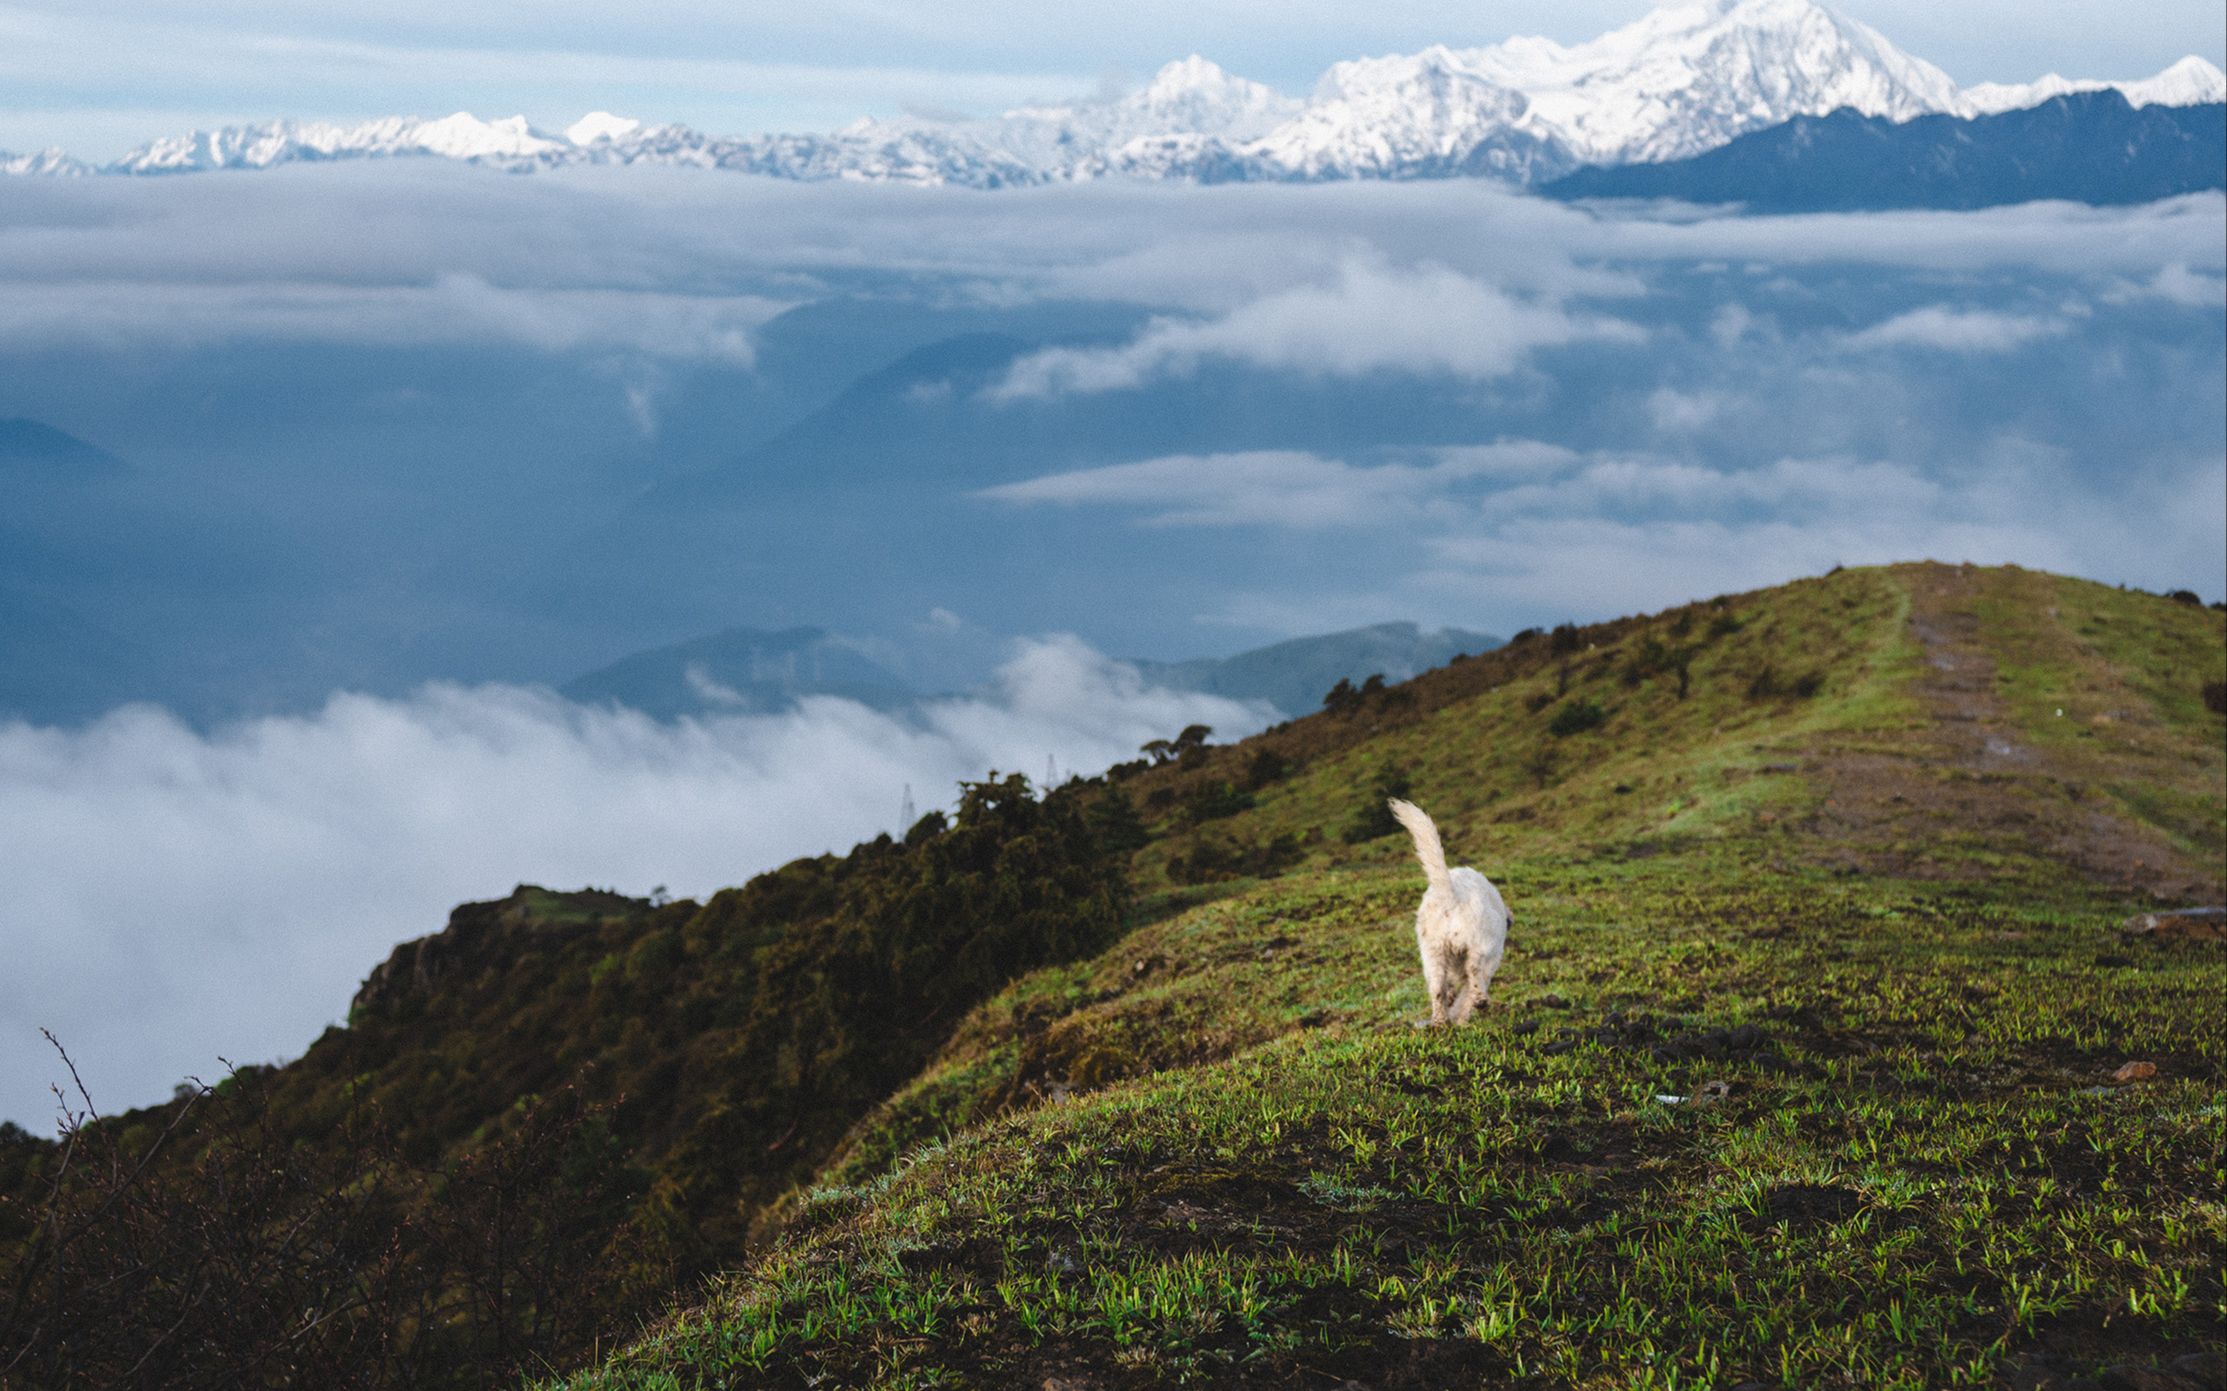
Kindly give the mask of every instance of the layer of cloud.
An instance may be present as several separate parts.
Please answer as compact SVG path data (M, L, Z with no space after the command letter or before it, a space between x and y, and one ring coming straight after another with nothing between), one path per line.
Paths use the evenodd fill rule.
M1187 187L1116 182L1000 192L804 184L703 171L591 168L522 178L434 161L395 161L168 180L10 180L0 184L0 334L138 334L162 343L315 334L339 342L496 336L550 349L605 343L655 353L739 359L752 327L780 308L908 278L923 293L999 306L1075 301L1138 306L1160 317L1132 341L1112 348L1056 351L1027 362L1008 391L1107 390L1220 359L1340 378L1389 370L1489 379L1539 348L1589 339L1635 340L1634 314L1601 306L1645 299L1652 267L1725 261L1799 267L1848 262L1964 274L2098 276L2100 294L2138 287L2179 302L2204 304L2227 267L2227 204L2214 194L2108 211L2050 204L1978 212L1666 221L1598 215L1461 179L1400 185ZM1717 323L1720 346L1757 329L1750 309L1729 305ZM1951 328L1977 305L1941 306Z
M1475 453L1437 451L1418 461L1363 464L1299 452L1177 457L1054 475L990 491L1004 505L1116 508L1140 525L1339 531L1337 553L1381 566L1381 589L1294 600L1250 589L1228 597L1212 619L1303 632L1393 609L1441 622L1480 623L1479 613L1593 617L1651 609L1844 565L1928 558L2023 565L2081 575L2111 575L2160 589L2201 582L2227 553L2227 458L2160 459L2101 484L2081 480L2061 452L2008 436L1965 470L1944 473L1893 460L1788 457L1741 469L1661 455L1584 453L1531 442L1500 442Z
M1894 316L1850 335L1845 342L1855 349L1872 350L1914 347L1961 353L2008 353L2039 340L2061 336L2072 326L2062 317L1929 305Z
M244 338L278 343L343 341L378 347L507 345L545 354L618 351L655 359L683 359L748 368L755 361L754 331L789 305L758 295L691 295L642 290L501 287L473 274L441 273L426 284L360 287L310 283L272 284L247 293L234 286L105 284L13 286L0 310L0 344L14 347L147 346L178 350ZM651 434L650 387L629 383L628 405L640 429Z
M1636 326L1610 317L1575 313L1554 305L1518 299L1502 290L1435 264L1399 269L1369 260L1348 260L1328 283L1303 285L1270 293L1215 319L1199 320L1158 319L1127 344L1105 349L1054 348L1017 361L990 395L1001 400L1130 389L1157 377L1187 375L1208 359L1335 378L1389 372L1486 379L1510 373L1534 350L1591 338L1636 343L1645 336Z
M161 1099L180 1077L296 1053L342 1012L357 983L396 941L437 929L455 902L504 895L515 881L701 895L795 856L845 847L893 826L908 784L924 810L988 769L1097 769L1195 721L1232 737L1260 727L1272 712L1212 697L1163 691L1069 637L1019 644L989 695L934 703L908 721L835 699L813 699L791 715L658 723L624 710L575 707L542 690L434 686L402 701L337 695L319 712L196 732L155 707L127 707L79 730L0 725L0 862L8 969L0 978L0 1116L44 1128L58 1066L35 1030L50 1027L69 1047L104 1110Z
M1424 462L1361 466L1300 451L1255 451L1197 456L1174 456L1046 476L983 490L981 497L1013 505L1119 505L1137 509L1149 524L1171 526L1259 525L1312 529L1373 525L1425 516L1440 508L1453 486L1477 480L1528 476L1556 468L1574 456L1560 447L1525 440L1435 452Z
M1586 455L1538 441L1503 441L1488 445L1433 451L1422 461L1361 465L1300 451L1266 451L1162 458L1041 477L983 491L985 499L1022 506L1118 505L1154 526L1271 526L1305 530L1358 529L1432 521L1459 526L1488 511L1496 515L1717 512L1761 508L1905 517L1939 504L1944 488L1908 466L1869 461L1782 459L1755 469L1725 469L1667 457Z

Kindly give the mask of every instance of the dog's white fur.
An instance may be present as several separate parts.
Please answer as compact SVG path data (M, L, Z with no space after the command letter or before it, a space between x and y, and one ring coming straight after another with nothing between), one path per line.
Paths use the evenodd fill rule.
M1481 872L1465 866L1449 870L1437 826L1425 812L1407 800L1389 800L1390 813L1409 831L1428 883L1418 909L1416 929L1424 976L1431 1003L1430 1025L1461 1024L1485 1001L1490 982L1501 962L1511 917L1501 893Z

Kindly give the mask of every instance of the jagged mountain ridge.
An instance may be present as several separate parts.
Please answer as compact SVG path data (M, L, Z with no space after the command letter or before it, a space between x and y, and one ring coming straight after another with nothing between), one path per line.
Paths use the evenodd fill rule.
M1809 212L1915 208L1968 209L2047 199L2120 206L2227 187L2227 105L2134 107L2118 90L2105 89L2059 95L2036 107L1969 119L1934 115L1897 123L1844 110L1755 132L1693 158L1653 164L1585 168L1541 188L1551 197L1672 199L1699 204L1737 203L1756 212Z
M1900 121L1927 114L1980 115L2037 104L2065 91L2117 86L2137 105L2219 101L2227 82L2217 67L2193 55L2143 82L2070 81L2052 74L2030 84L1984 84L1963 90L1938 67L1903 52L1875 31L1811 0L1701 0L1659 7L1634 23L1577 46L1526 36L1472 49L1435 46L1415 54L1360 58L1333 65L1304 101L1233 75L1196 55L1166 65L1146 87L1115 100L1023 107L983 121L863 120L835 133L717 137L679 125L649 125L597 111L557 135L533 129L522 116L485 122L463 112L435 120L393 117L354 126L278 121L154 141L97 170L58 151L0 156L0 171L30 174L169 173L354 158L425 154L521 171L586 164L644 164L718 168L780 177L1001 187L1123 176L1218 182L1485 175L1528 184L1581 167L1688 158L1756 130L1844 108Z

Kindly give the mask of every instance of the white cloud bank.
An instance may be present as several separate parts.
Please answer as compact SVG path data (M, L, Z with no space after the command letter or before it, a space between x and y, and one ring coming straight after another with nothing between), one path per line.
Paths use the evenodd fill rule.
M1446 495L1457 485L1482 479L1527 477L1563 466L1577 457L1559 446L1522 441L1435 451L1425 462L1362 466L1301 451L1260 451L1167 457L1045 476L983 490L980 497L1014 505L1122 505L1141 509L1147 524L1165 526L1257 525L1311 530L1393 522L1444 511Z
M1582 452L1526 440L1431 452L1420 460L1362 464L1295 451L1173 457L1045 476L985 491L984 498L1010 506L1106 507L1128 512L1138 525L1241 528L1302 533L1340 530L1339 553L1378 559L1385 588L1368 595L1315 595L1298 607L1285 596L1249 592L1229 598L1223 620L1304 632L1391 608L1437 622L1478 624L1481 615L1554 612L1589 616L1655 610L1689 599L1772 584L1834 566L1928 558L2016 564L2171 589L2203 581L2227 550L2227 458L2154 459L2095 490L2060 452L2007 435L1967 468L1947 472L1886 459L1783 458L1753 467L1724 467L1659 454Z
M1402 268L1367 259L1350 259L1325 283L1303 284L1268 293L1226 314L1204 320L1156 319L1128 343L1112 348L1053 348L1022 358L988 394L1002 400L1131 389L1159 377L1188 375L1209 358L1324 377L1356 377L1379 371L1487 379L1511 373L1532 350L1588 339L1638 342L1645 336L1638 327L1610 317L1575 313L1543 300L1526 300L1438 264Z
M50 1027L69 1048L104 1110L161 1100L183 1075L220 1076L219 1055L241 1063L293 1055L343 1012L356 986L396 941L437 930L455 902L502 896L516 881L701 895L799 855L841 848L893 827L907 783L925 808L987 770L1099 769L1195 721L1233 738L1268 722L1266 708L1158 689L1070 637L1019 644L986 696L935 703L909 722L836 699L813 699L793 714L659 723L628 711L577 707L541 690L432 686L405 700L338 695L312 716L256 719L202 734L153 707L127 707L79 730L0 725L0 881L11 886L0 923L8 969L0 977L0 1117L45 1130L59 1064L36 1031Z
M1932 305L1896 315L1855 333L1846 340L1849 347L1871 350L1913 347L1960 353L2009 353L2038 340L2064 335L2071 326L2064 318Z

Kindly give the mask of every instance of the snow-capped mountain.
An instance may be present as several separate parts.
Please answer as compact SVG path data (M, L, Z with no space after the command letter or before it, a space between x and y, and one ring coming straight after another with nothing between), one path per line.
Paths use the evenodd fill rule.
M1395 170L1417 149L1444 159L1481 143L1527 140L1558 153L1567 164L1651 162L1715 148L1743 132L1842 107L1897 119L1945 109L1956 100L1957 87L1941 70L1898 51L1877 33L1809 0L1717 0L1658 7L1638 22L1571 48L1540 38L1521 38L1470 50L1433 49L1411 57L1344 63L1330 69L1306 117L1272 136L1269 145L1281 162L1298 169L1348 172L1379 150L1392 154Z
M50 148L42 151L20 155L0 150L0 174L22 175L77 176L93 172L92 167L69 156L59 148Z
M2031 84L1960 87L1943 72L1816 0L1674 0L1629 25L1577 46L1530 36L1481 47L1357 59L1333 65L1304 100L1232 75L1197 55L1167 65L1143 89L1115 99L1023 107L983 121L863 120L834 133L723 137L596 112L553 135L517 117L487 122L461 112L435 121L396 117L355 126L279 121L152 142L98 172L137 174L262 167L290 162L408 155L432 156L523 170L582 164L653 164L726 169L780 177L1001 187L1107 177L1298 181L1484 175L1529 184L1580 168L1684 159L1795 118L1846 110L1897 122L1932 113L1968 117L2030 107L2064 92L2118 87L2135 106L2220 102L2227 88L2219 67L2190 56L2151 79L2117 84L2049 76ZM54 152L0 158L8 173L80 173L87 167Z
M1964 106L1969 114L1982 115L2031 108L2062 94L2118 89L2136 109L2151 105L2178 107L2227 101L2227 72L2191 54L2148 79L2123 81L2075 80L2051 72L2035 82L2022 84L1982 83L1964 90Z
M1898 121L1843 110L1751 132L1713 150L1681 160L1585 168L1539 186L1541 194L1560 199L1667 199L1696 204L1738 204L1750 212L1779 213L1927 208L1961 210L2047 200L2106 206L2144 203L2227 187L2227 125L2218 106L2152 103L2136 108L2120 90L2107 89L2061 94L2033 107L1979 116L1936 114Z
M432 155L465 161L530 163L545 160L559 162L573 152L572 142L533 131L521 115L490 122L460 112L437 120L394 117L353 126L277 121L158 140L137 148L107 167L108 172L143 174L185 172L224 168L260 168L292 162L393 155Z

